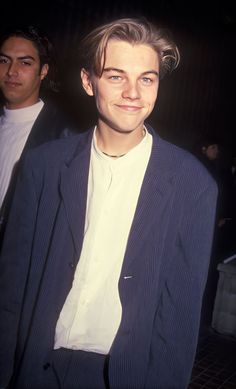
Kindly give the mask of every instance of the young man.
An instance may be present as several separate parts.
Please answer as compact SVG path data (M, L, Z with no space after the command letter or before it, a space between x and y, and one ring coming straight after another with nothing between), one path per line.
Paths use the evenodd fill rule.
M154 108L161 75L177 66L179 59L178 49L161 30L155 28L145 20L121 19L95 29L84 40L82 49L84 66L81 71L82 84L89 96L94 96L98 112L98 121L95 127L75 138L53 142L28 153L24 161L3 248L0 279L0 361L0 384L17 388L143 388L182 389L187 387L195 355L202 298L207 273L213 231L216 194L216 185L203 166L190 154L163 140L144 122Z
M62 121L62 115L58 114L56 107L49 103L45 104L39 97L40 90L42 82L46 82L48 87L52 88L54 84L53 76L55 68L52 44L33 27L28 27L22 30L11 30L4 33L0 40L0 88L4 102L3 112L0 118L0 219L0 246L12 199L17 173L17 166L20 159L26 150L39 145L45 142L59 137L64 129L66 124Z

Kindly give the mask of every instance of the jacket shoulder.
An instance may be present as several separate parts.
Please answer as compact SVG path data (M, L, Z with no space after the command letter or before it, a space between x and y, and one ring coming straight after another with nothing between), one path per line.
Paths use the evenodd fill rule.
M46 168L50 166L59 166L63 163L68 162L74 158L80 150L85 150L89 145L89 139L91 136L91 131L87 131L79 134L74 134L68 137L56 139L45 143L32 149L28 150L25 154L22 162L24 165L28 164L37 169Z
M191 190L202 191L209 187L217 188L216 182L203 164L189 151L182 148L168 141L163 139L158 135L154 135L154 142L157 155L159 152L159 158L161 166L163 166L169 175L173 177Z
M64 112L57 105L50 102L46 101L43 106L43 107L35 121L32 128L26 143L26 150L36 147L44 143L51 141L55 139L67 137L74 134L79 133L71 124Z

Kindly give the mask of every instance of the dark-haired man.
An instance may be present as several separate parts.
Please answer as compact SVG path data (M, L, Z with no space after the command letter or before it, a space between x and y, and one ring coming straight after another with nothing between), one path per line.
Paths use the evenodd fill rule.
M176 46L163 31L144 20L121 19L99 27L85 38L81 52L83 67L81 71L82 84L87 94L95 98L98 114L97 125L77 137L52 142L28 153L18 181L17 192L10 217L3 248L0 278L0 384L5 387L10 382L13 388L56 389L185 389L188 384L196 350L202 297L208 268L213 230L216 195L216 185L203 166L190 154L161 139L146 122L155 104L161 75L178 66L179 54Z
M46 82L48 86L52 86L53 80L52 76L55 64L54 65L53 49L52 45L46 37L40 35L38 31L32 27L21 30L8 31L0 38L0 89L4 102L4 104L0 118L0 219L0 247L12 199L17 173L18 163L22 155L29 149L45 142L59 137L65 129L65 124L62 119L63 116L58 113L56 107L49 103L45 104L39 96L42 81Z

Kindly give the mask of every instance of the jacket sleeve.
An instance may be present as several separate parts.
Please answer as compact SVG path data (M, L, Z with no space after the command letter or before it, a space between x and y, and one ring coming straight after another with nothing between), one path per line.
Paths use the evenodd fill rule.
M145 388L172 389L183 389L187 387L190 379L197 345L202 299L206 281L211 251L212 239L215 221L215 208L217 191L215 183L211 181L211 186L202 193L195 202L190 204L188 209L184 206L184 214L179 224L179 236L175 248L174 260L171 263L168 273L165 278L163 289L153 325L153 329L147 378Z
M0 260L0 266L1 270L0 275L0 387L7 387L13 371L15 350L16 349L17 335L19 320L27 277L30 264L31 248L34 235L34 228L37 211L37 199L32 172L30 166L26 159L23 167L18 176L18 180L15 193L4 239Z

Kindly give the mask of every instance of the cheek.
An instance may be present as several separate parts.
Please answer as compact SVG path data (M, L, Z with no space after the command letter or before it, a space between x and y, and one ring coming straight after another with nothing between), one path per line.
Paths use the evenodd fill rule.
M118 85L103 83L96 88L95 89L95 95L96 95L101 99L108 102L120 96L124 87L122 85Z
M102 88L104 89L97 90L95 96L97 97L95 97L97 105L98 106L107 106L111 103L116 100L118 93L112 89L106 88Z
M39 82L40 80L40 74L34 70L28 69L23 69L25 70L21 71L21 75L22 79L24 79L26 83L31 84L35 84Z
M154 90L149 93L147 93L146 98L146 100L149 106L153 108L153 107L155 104L157 97L157 90Z
M4 67L0 67L0 80L6 73L6 69Z

